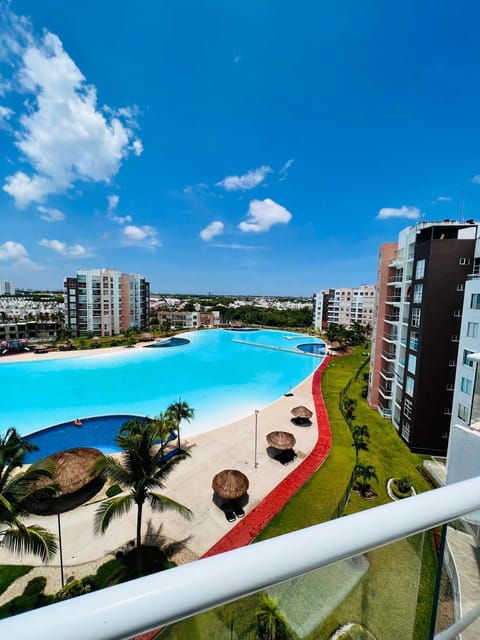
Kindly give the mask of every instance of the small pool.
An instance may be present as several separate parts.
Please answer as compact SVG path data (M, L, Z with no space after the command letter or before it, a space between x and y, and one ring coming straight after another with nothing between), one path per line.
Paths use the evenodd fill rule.
M166 348L182 346L190 344L190 340L183 338L174 337L167 340L153 343L155 344L144 345L148 348Z
M81 425L75 424L76 420L63 423L43 429L25 437L28 441L38 447L38 451L34 451L26 456L25 463L30 463L68 448L83 447L91 447L99 449L106 454L117 453L121 450L116 444L115 439L121 427L128 421L134 419L148 422L149 418L126 414L116 415L97 416L86 418L80 418ZM168 442L176 438L176 434L172 432L168 438Z
M296 346L297 349L305 353L324 356L326 353L326 347L325 343L319 344L321 343L305 343Z

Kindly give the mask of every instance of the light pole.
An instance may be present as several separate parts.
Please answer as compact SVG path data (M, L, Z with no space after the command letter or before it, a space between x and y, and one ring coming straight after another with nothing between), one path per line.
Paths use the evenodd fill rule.
M258 465L257 460L257 436L258 416L259 410L255 409L255 447L254 452L255 450L254 457L254 466L256 469Z

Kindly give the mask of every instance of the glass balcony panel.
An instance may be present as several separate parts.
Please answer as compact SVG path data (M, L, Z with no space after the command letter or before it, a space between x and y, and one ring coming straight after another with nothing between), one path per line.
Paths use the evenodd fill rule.
M294 638L304 639L340 637L341 630L351 630L350 638L387 638L391 640L410 640L428 637L432 614L431 605L435 580L434 552L431 533L426 532L334 564L273 586L261 592L167 627L158 638L162 640L202 640L206 638ZM419 590L424 554L432 582L419 601ZM266 624L271 624L270 636L265 632Z

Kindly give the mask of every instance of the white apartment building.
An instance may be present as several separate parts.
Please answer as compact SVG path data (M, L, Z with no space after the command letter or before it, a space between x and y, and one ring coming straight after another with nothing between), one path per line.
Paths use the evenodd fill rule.
M70 327L75 335L79 336L92 334L96 336L106 336L117 335L131 328L147 329L149 321L149 284L144 277L138 274L123 274L113 269L94 269L78 271L76 277L66 277L64 284L65 316L65 324Z
M15 295L16 291L15 286L13 281L0 280L0 295Z
M371 285L362 285L357 288L344 288L324 290L313 295L314 312L313 323L316 330L326 329L329 324L337 324L342 325L347 329L351 327L353 323L357 323L363 326L372 325L374 321L375 301L375 286Z

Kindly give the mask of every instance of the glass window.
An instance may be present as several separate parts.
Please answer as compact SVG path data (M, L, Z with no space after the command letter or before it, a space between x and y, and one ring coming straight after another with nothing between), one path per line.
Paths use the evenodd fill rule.
M478 337L478 333L479 323L472 322L468 322L467 327L467 336L470 337L476 338Z
M470 350L465 349L463 353L463 364L470 367L473 367L474 364L472 360L469 359L469 356L473 354L474 352Z
M471 297L471 305L470 305L472 309L480 309L480 294L476 293L478 294L472 294Z
M458 418L465 422L468 422L468 417L469 411L468 407L465 406L461 404L459 404L458 409Z
M421 311L419 308L413 308L412 310L411 325L414 327L419 327L420 325Z
M416 368L416 361L417 359L415 355L411 354L410 354L408 358L408 366L407 368L409 373L414 374L415 374Z
M462 377L461 380L461 391L468 394L471 394L472 388L472 382L469 378Z
M413 301L415 303L421 303L422 301L423 289L423 285L421 284L417 284L414 286Z
M407 376L406 381L405 392L412 397L413 397L414 387L414 378L410 376Z
M409 344L409 348L414 351L418 351L418 333L416 332L411 332L410 335Z
M421 260L417 261L416 268L416 276L415 274L416 279L421 279L424 277L425 269L425 258Z

